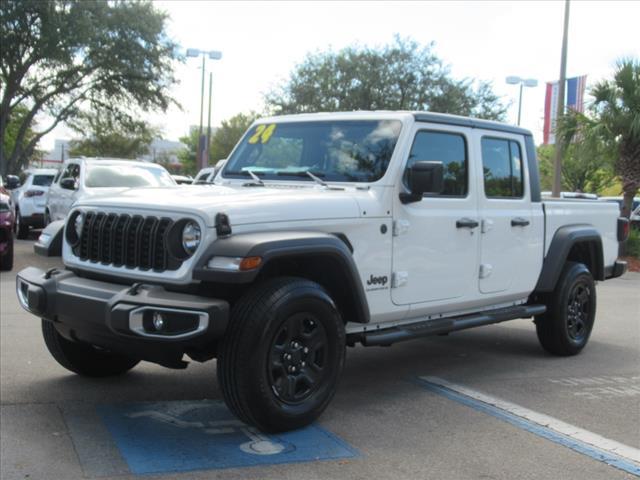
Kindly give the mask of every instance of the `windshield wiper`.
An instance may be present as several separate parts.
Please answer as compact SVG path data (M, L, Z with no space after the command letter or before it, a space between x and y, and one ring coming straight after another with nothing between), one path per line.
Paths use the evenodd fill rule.
M264 181L259 178L257 174L256 174L250 170L243 170L239 171L228 171L224 173L234 175L250 175L253 180L253 182L244 183L243 186L265 186Z
M310 171L309 172L308 170L304 172L312 179L321 186L328 187L328 184L315 175Z

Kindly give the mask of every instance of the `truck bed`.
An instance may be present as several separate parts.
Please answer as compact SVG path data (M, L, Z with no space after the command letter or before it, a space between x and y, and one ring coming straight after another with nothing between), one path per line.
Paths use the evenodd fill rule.
M559 228L568 225L589 225L594 227L599 233L602 239L604 266L612 265L618 257L617 224L617 219L619 215L619 209L617 204L610 202L603 202L595 200L573 199L547 199L543 198L542 205L545 217L544 255L546 255L554 235Z

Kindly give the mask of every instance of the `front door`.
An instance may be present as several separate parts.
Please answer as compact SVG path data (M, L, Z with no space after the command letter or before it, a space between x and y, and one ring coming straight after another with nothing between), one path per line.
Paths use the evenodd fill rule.
M444 190L440 195L427 194L418 202L402 204L396 193L394 203L394 219L392 301L397 305L417 304L415 310L434 308L441 302L448 303L453 299L466 299L477 294L477 280L479 237L479 216L476 201L476 183L470 181L471 175L470 164L471 130L463 127L437 125L431 126L418 124L415 128L413 143L404 168L410 167L415 161L441 161L444 168ZM406 191L406 171L399 191Z

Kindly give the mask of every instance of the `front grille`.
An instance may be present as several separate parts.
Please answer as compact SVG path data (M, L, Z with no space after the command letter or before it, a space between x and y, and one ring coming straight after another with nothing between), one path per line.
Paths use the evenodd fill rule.
M97 212L86 212L84 221L78 244L73 248L74 252L80 259L102 264L147 270L161 271L178 269L182 263L169 256L167 245L167 234L173 223L172 219L147 216L133 215Z

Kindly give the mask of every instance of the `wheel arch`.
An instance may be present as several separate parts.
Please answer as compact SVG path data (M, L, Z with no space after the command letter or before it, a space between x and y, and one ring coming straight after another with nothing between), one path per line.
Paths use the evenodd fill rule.
M542 270L536 286L536 292L549 292L554 290L563 268L567 260L585 264L591 273L595 280L605 280L605 273L602 240L597 230L591 225L578 224L564 226L558 229L554 235L544 260Z
M267 232L240 234L218 239L208 249L194 269L194 279L213 282L219 284L243 284L247 286L268 278L279 276L295 276L314 281L326 289L336 303L345 321L360 323L369 323L370 315L365 293L352 253L352 246L345 234L339 233L289 231L285 232ZM246 272L225 272L206 269L206 263L214 256L239 257L262 257L262 262L259 268Z

